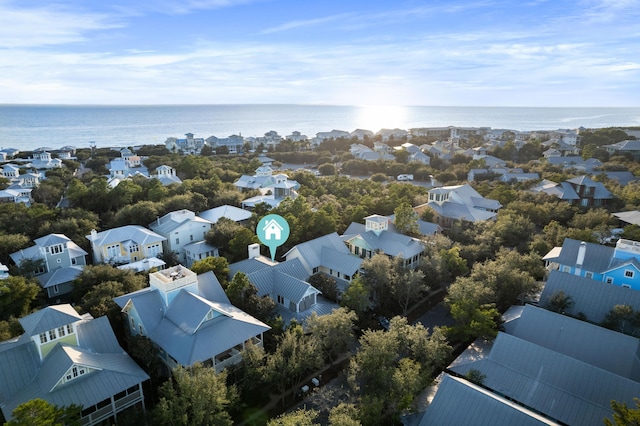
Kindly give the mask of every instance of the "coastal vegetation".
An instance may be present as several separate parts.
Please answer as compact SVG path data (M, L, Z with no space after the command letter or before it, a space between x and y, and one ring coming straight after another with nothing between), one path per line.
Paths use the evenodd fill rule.
M420 236L413 207L426 203L430 178L449 184L465 182L468 172L483 165L479 160L455 155L449 163L434 157L430 166L415 162L354 160L348 152L352 139L328 140L312 152L295 145L284 145L269 155L281 163L316 167L321 175L293 168L286 173L301 184L298 197L273 208L258 204L246 225L221 218L206 235L206 242L219 248L220 257L203 259L192 266L194 273L214 272L234 305L274 327L265 340L265 347L249 347L242 364L219 374L201 366L177 369L168 380L158 376L151 345L130 340L127 347L158 385L147 392L150 411L137 414L156 424L231 424L252 418L250 412L276 398L277 406L251 424L287 425L312 424L356 425L397 424L401 414L411 410L414 399L450 361L453 351L478 337L495 338L502 313L513 304L523 304L539 291L545 272L540 258L567 237L590 242L604 242L618 222L611 219L611 211L640 209L640 185L636 181L624 186L602 174L596 177L617 197L608 207L585 209L550 196L528 191L534 183L501 183L487 176L471 184L481 195L499 201L503 206L493 222L455 221L446 235ZM254 192L239 192L233 184L242 174L251 174L262 164L256 156L213 155L185 156L167 153L163 146L146 146L138 150L149 170L163 164L173 167L184 183L162 186L158 180L135 177L110 189L103 175L114 150L78 151L78 162L65 163L66 167L52 173L34 193L34 205L0 203L0 262L10 266L11 277L0 282L0 336L4 341L23 332L16 319L46 304L45 296L33 276L38 264L12 265L10 254L30 246L34 239L52 233L64 234L89 252L89 232L130 224L146 226L165 214L182 208L198 212L227 204L237 206ZM334 282L320 275L310 279L327 297L340 301L341 308L326 316L312 316L304 327L294 321L285 329L275 313L275 302L267 296L261 297L245 275L240 273L228 280L229 264L246 258L246 246L257 241L254 226L267 213L280 214L290 223L291 236L277 251L277 259L297 244L334 232L341 233L353 222L362 223L369 214L396 215L396 227L404 233L421 238L427 247L418 269L410 272L381 254L364 261L363 272L339 296ZM146 276L107 265L87 266L75 281L70 300L80 312L96 316L107 315L120 338L125 341L119 310L112 298L146 287ZM541 160L540 140L532 140L517 150L508 142L491 153L528 172L538 172L541 179L563 180L580 175L578 170L562 168ZM619 131L606 129L584 133L584 149L604 161L602 171L624 168L639 176L640 166L630 158L605 156L600 146L623 139ZM325 371L341 384L341 392L316 391L310 407L279 413L299 401L297 391L317 371ZM408 320L438 297L443 298L456 324L431 330ZM605 326L638 335L638 314L621 305L610 312ZM551 309L562 312L572 301L558 294ZM638 226L626 227L622 235L640 241ZM396 182L394 175L413 173L416 183ZM390 318L388 329L380 327L377 317ZM55 416L61 415L61 409L46 407ZM427 208L420 218L428 219L432 213ZM480 145L478 140L469 140L469 147ZM62 198L68 207L58 207Z

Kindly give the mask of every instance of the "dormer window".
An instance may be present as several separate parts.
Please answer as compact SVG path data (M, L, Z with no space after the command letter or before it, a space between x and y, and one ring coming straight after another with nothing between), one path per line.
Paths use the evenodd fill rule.
M46 251L49 253L54 254L58 254L63 252L64 250L64 244L56 244L58 245L48 246L46 247Z

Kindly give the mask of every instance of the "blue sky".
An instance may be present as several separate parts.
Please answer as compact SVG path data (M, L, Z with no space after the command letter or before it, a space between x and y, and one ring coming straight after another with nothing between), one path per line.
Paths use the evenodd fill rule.
M106 1L89 0L0 0L0 103L123 104L207 104L282 103L354 105L549 106L640 106L640 0L524 0L518 1L460 0L427 1L409 0L114 0Z

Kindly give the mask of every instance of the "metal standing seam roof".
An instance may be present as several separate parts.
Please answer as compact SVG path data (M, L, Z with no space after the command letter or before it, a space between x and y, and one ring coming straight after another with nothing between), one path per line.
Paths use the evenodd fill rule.
M304 297L312 292L321 293L316 289L305 281L294 277L285 273L277 271L271 268L249 274L248 278L253 285L255 285L260 296L277 294L298 304Z
M362 259L350 253L348 249L338 234L334 232L297 245L287 252L284 256L286 258L291 254L296 252L311 269L322 266L342 272L349 275L353 275L359 268L362 262Z
M634 380L640 380L640 361L636 360L636 354L640 348L640 342L637 338L613 331L606 328L530 305L525 305L520 317L509 334L548 349L581 361L620 376Z
M640 291L607 284L602 282L557 271L551 271L540 297L540 305L544 306L554 294L561 291L570 296L574 304L566 310L568 314L575 315L580 312L586 316L587 320L596 323L602 322L609 311L616 305L631 305L635 311L640 311Z
M357 223L352 223L341 237L344 241L348 241L356 237L360 237L373 250L380 250L384 253L393 257L400 256L407 259L419 254L425 249L420 241L412 237L389 230L381 232L378 237L373 231L366 231L365 225Z
M439 426L444 425L477 426L525 426L558 425L558 423L554 422L503 397L489 391L466 380L445 374L431 403L420 421L419 426Z
M71 305L67 304L57 305L49 306L24 317L19 319L21 325L25 332L23 335L29 338L40 333L81 320L82 318Z
M166 235L188 223L195 222L212 225L210 221L195 215L195 213L189 210L184 209L168 213L157 220L149 224L149 228L155 232L164 235Z
M250 219L252 215L252 212L234 206L228 205L224 205L222 206L207 210L198 214L201 217L215 224L220 218L224 217L234 221L238 222Z
M247 259L229 265L229 279L232 279L234 275L238 272L242 272L246 275L253 273L266 268L270 267L270 265L265 263L260 260L253 258Z
M65 344L58 344L41 363L33 342L29 337L22 339L23 343L4 351L0 351L0 374L3 379L0 383L2 410L7 418L16 406L26 401L36 398L41 398L55 405L66 406L73 403L85 406L91 406L134 385L149 379L148 375L121 349L105 316L94 320L82 320L75 325L80 346L76 347ZM52 389L74 363L94 369L85 375ZM66 323L78 321L68 317ZM71 305L58 305L67 307Z
M228 315L222 315L204 323L192 334L186 333L168 318L163 318L156 329L151 332L150 338L177 361L182 365L191 365L196 362L204 361L270 329L270 327L231 305L217 304L213 302L219 312L225 311ZM203 302L191 297L190 301L193 305Z
M74 265L72 266L56 269L50 272L40 275L36 277L40 283L43 288L48 288L53 286L71 282L81 274L83 270L83 267Z
M143 325L144 329L148 331L156 328L164 316L165 308L164 303L160 295L158 290L148 287L138 291L120 296L113 299L116 304L123 310L128 303L132 303Z
M583 262L583 269L589 271L600 273L609 269L610 264L614 254L615 248L595 243L585 242L586 247L585 256ZM556 262L562 265L573 266L577 266L576 263L580 246L583 242L569 238L564 239L560 253L556 260Z
M613 215L619 219L624 222L630 223L634 225L639 225L640 227L640 210L633 210L633 211L613 213Z
M566 424L586 426L593 425L601 425L604 418L611 415L610 401L614 400L633 405L633 397L640 394L640 383L630 380L537 345L504 333L499 333L488 356L478 361L453 367L457 374L464 374L471 369L476 369L486 376L482 384L492 390Z
M166 238L158 234L139 225L128 225L120 227L114 228L97 233L97 238L94 242L99 246L115 243L120 243L126 241L132 241L141 245L145 245L165 241ZM86 238L92 241L90 234Z
M60 244L64 244L72 241L67 237L63 234L51 234L35 239L34 242L39 246L45 247Z

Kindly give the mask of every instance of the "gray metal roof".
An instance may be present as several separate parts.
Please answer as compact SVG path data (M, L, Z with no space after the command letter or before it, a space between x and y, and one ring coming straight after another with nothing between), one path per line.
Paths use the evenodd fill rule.
M585 242L586 248L583 263L583 269L589 271L600 273L607 270L613 257L615 248L599 244ZM562 265L576 266L579 248L582 242L569 238L565 238L559 255L554 261Z
M40 283L43 288L47 288L66 283L73 281L77 277L82 273L83 267L75 265L72 266L56 269L50 272L40 275L36 277Z
M119 346L106 316L93 320L84 320L77 323L76 328L79 343L78 347L58 343L41 363L33 341L29 339L21 339L24 343L0 351L0 405L4 414L8 419L15 406L32 399L40 398L59 406L67 406L73 403L83 406L90 406L150 378ZM73 365L84 366L91 369L85 375L57 386L58 382Z
M159 290L149 287L130 294L115 298L114 300L122 309L131 302L137 311L146 333L152 341L162 348L181 364L187 366L197 362L206 360L270 329L270 327L230 304L213 272L197 275L198 283L198 295L182 289L175 297L166 309ZM223 314L211 320L203 322L206 315L211 309Z
M469 426L524 426L557 425L558 423L552 421L507 399L460 378L455 377L445 374L432 401L418 426L437 426L446 425Z
M156 329L149 334L151 339L182 365L191 365L197 362L202 362L270 329L267 325L231 305L210 302L205 304L215 306L216 311L226 313L200 325L196 332L190 333L183 331L184 325L189 322L186 318L190 317L192 312L199 312L201 306L205 305L204 299L195 297L184 298L186 309L182 313L184 319L178 314L174 315L181 324L176 324L167 317L163 318ZM188 293L183 289L180 293Z
M127 225L120 227L114 228L97 233L97 237L94 242L99 246L127 241L133 241L138 244L145 245L165 241L166 238L139 225ZM91 234L86 237L91 241Z
M238 222L250 219L252 215L252 211L245 210L234 206L228 205L225 205L218 207L207 210L198 214L201 217L215 224L220 218L224 217L234 221Z
M301 258L301 262L310 270L317 267L323 266L343 273L348 275L352 275L361 267L362 259L350 253L348 249L338 234L334 232L297 245L283 255L288 259L297 253L296 258Z
M51 234L35 239L34 242L39 246L45 247L60 244L64 244L70 242L71 240L63 234Z
M211 225L211 222L201 217L196 216L194 212L186 209L170 212L164 215L164 216L149 224L149 228L155 232L162 235L167 235L173 231L190 222L199 222L205 225Z
M30 337L49 330L81 320L82 318L71 305L67 304L57 305L49 306L24 317L19 319L21 325L25 332L23 336Z
M633 397L640 394L640 384L583 362L504 333L499 333L488 356L473 362L452 367L455 372L463 375L471 369L479 370L485 377L483 385L495 392L514 400L563 423L582 426L601 425L604 418L610 416L612 412L610 405L611 399L633 405Z
M229 279L232 279L234 275L238 272L242 272L248 275L254 272L270 267L270 265L255 258L250 259L246 259L229 265L229 269L230 271L229 275Z
M586 316L587 320L596 323L601 323L607 314L614 306L623 304L632 306L635 311L640 311L640 291L630 289L608 284L602 282L557 271L551 271L540 298L540 305L544 306L554 294L561 291L570 296L574 304L566 310L567 314L574 315L582 313Z
M357 223L352 223L347 229L342 237L343 241L349 241L357 237L361 237L372 250L379 250L388 255L394 257L401 256L405 259L409 259L414 256L418 255L424 251L424 247L420 241L411 237L391 231L384 231L377 235L372 231L366 231L365 225Z
M626 378L640 381L640 362L634 357L640 348L640 342L637 338L620 333L583 321L530 305L525 305L520 317L509 334L554 351Z

